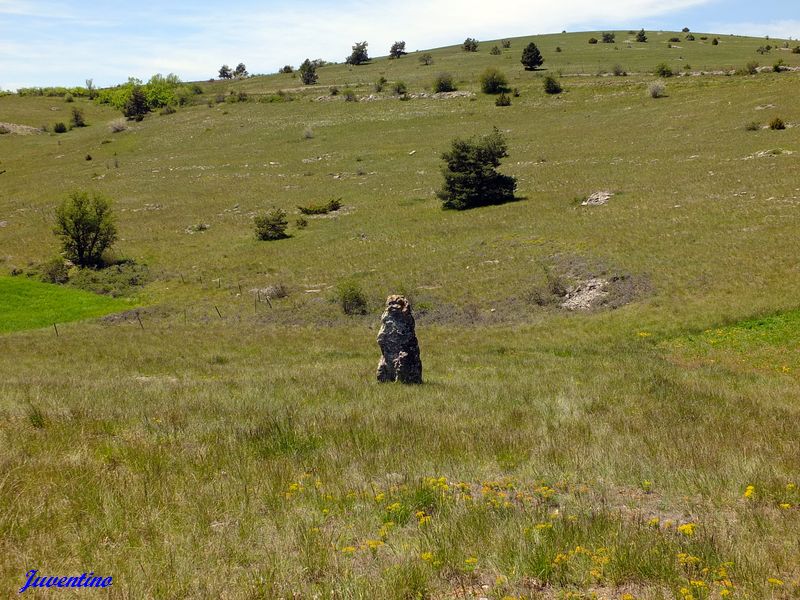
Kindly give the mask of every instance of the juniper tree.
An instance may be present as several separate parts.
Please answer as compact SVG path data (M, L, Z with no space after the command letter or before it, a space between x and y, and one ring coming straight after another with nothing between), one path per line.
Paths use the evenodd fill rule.
M523 49L521 61L526 70L534 70L541 66L544 62L542 55L535 43L532 42Z

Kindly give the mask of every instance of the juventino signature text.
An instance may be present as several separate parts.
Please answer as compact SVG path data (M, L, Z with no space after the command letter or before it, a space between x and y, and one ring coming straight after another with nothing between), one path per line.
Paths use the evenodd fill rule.
M69 577L37 576L38 571L32 569L26 573L27 580L22 588L20 588L19 593L23 593L29 588L49 588L53 587L66 588L105 588L112 586L112 577L95 577L94 572L88 573L84 573L79 576Z

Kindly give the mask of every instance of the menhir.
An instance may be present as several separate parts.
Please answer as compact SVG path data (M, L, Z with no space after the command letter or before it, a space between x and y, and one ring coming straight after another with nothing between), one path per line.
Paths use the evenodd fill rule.
M410 304L404 296L394 295L388 297L385 311L382 316L381 327L377 340L382 352L382 356L378 368L377 377L379 382L392 382L397 381L407 384L422 384L422 367L418 342L415 332L415 323Z

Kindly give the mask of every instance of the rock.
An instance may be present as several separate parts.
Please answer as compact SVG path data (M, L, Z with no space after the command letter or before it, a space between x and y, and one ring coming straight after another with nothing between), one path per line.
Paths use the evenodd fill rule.
M387 298L386 309L381 318L381 329L376 339L383 353L378 367L377 376L379 382L392 382L397 381L407 384L422 384L422 367L418 342L415 332L415 322L410 304L405 297L398 295L392 295Z
M592 194L583 202L582 202L581 206L599 206L607 204L608 200L613 196L613 193L608 191L599 191Z
M573 311L578 310L591 310L597 302L608 295L608 280L600 278L592 278L568 289L564 300L560 306L565 309Z

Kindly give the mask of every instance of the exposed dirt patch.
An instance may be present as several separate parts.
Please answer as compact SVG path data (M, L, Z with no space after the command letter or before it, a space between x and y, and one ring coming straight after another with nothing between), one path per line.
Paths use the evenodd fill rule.
M4 122L0 122L0 131L8 134L29 135L39 134L43 132L39 128L28 126Z
M581 204L581 206L599 206L607 204L610 198L614 196L613 192L607 191L598 191L593 193L585 200Z

